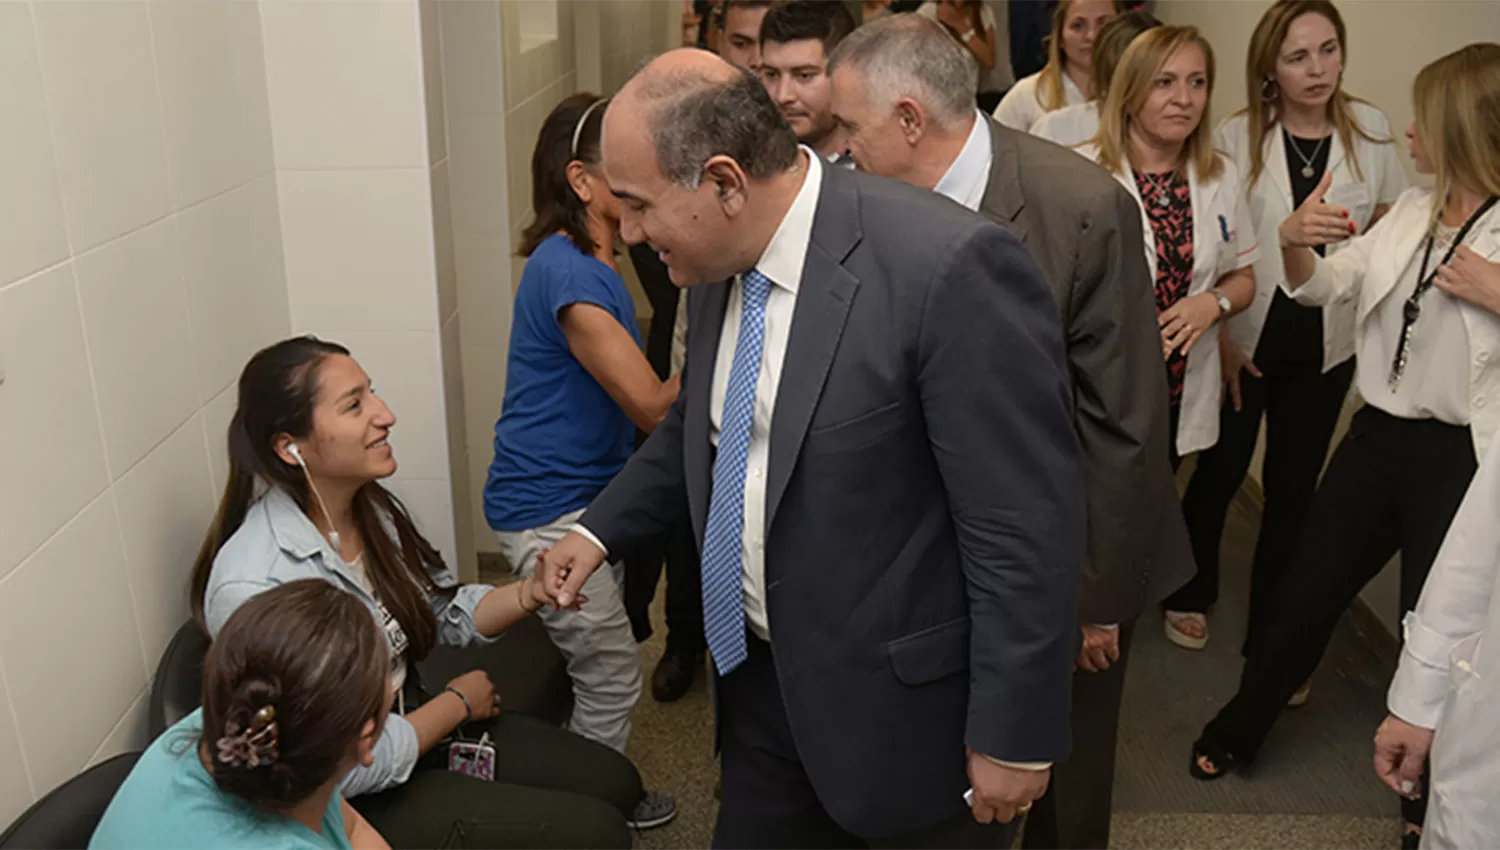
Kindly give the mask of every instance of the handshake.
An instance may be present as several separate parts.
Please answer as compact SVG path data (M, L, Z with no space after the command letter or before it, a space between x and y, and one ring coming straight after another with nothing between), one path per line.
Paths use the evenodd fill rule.
M576 531L570 531L554 546L539 553L535 579L553 606L562 609L576 609L588 600L580 591L585 582L604 563L607 553L586 536Z

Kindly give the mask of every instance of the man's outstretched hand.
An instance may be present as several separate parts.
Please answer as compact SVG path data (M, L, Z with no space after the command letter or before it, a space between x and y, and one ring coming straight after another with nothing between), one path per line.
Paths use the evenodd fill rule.
M541 553L538 573L541 579L543 590L557 608L576 608L588 600L579 593L583 584L604 561L607 554L582 534L570 530L554 547Z

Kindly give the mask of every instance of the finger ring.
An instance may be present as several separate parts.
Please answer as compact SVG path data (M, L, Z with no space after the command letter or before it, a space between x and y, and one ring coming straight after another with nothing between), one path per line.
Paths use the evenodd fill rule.
M1033 803L1026 803L1017 808L1017 814L1024 814L1028 813L1032 809Z

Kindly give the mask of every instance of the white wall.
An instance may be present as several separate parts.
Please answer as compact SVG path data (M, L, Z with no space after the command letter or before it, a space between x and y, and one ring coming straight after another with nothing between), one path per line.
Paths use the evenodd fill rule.
M455 535L440 307L456 309L441 293L433 210L433 182L447 151L430 151L421 10L416 0L369 2L304 2L261 0L261 10L292 330L346 344L399 420L390 437L400 468L388 484L406 503L423 531L451 565L463 567Z
M13 2L0 4L0 730L0 825L84 766L144 743L147 682L171 633L185 620L187 575L224 477L223 435L234 405L233 382L250 353L290 330L258 8L254 3L150 2Z
M1403 151L1402 160L1413 183L1421 183L1405 153L1404 130L1412 120L1411 85L1418 71L1426 64L1471 42L1500 40L1500 3L1468 0L1347 0L1338 4L1347 26L1348 56L1345 78L1345 89L1382 107L1389 117ZM1218 72L1212 113L1215 123L1245 105L1245 57L1249 38L1268 3L1257 0L1159 0L1155 12L1165 23L1197 25L1214 47ZM1361 594L1367 603L1397 634L1400 620L1398 565L1394 560ZM1343 434L1356 401L1351 401L1335 437L1335 446ZM1258 446L1251 476L1259 480L1261 450Z

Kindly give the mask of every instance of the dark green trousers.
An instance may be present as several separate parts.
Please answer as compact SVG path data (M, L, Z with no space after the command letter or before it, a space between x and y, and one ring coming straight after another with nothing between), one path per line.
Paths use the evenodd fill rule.
M439 745L421 759L407 783L377 794L357 797L349 801L396 850L411 848L630 848L632 839L624 818L644 796L640 776L630 761L612 749L541 721L504 713L496 719L463 727L464 739L476 739L487 732L496 750L496 781L488 782L447 771L447 745Z

